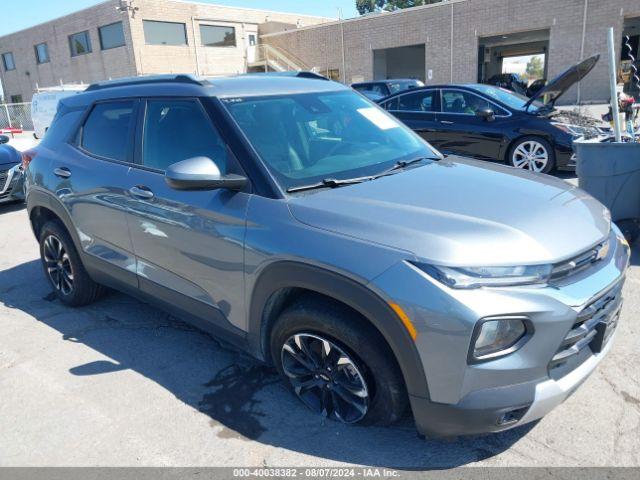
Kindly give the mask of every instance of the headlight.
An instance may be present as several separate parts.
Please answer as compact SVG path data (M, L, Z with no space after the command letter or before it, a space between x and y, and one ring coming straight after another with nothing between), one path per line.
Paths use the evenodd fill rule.
M525 285L546 283L550 276L553 268L551 265L516 266L494 267L451 267L437 266L418 263L413 264L440 282L452 288L459 289L470 289L484 287L491 287Z
M474 332L470 353L470 363L484 361L497 358L512 353L520 348L526 342L532 331L530 323L526 317L506 317L504 318L489 318L481 320L477 325Z
M557 122L551 122L555 127L574 137L597 136L598 132L596 128L582 126L563 123Z

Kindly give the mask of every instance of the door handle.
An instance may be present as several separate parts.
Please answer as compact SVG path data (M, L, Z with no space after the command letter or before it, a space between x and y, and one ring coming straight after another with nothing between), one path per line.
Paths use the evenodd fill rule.
M54 170L54 174L58 177L66 179L70 177L71 176L71 172L68 168L64 167L59 167L61 168L55 168Z
M154 197L154 193L151 190L144 186L135 186L131 188L130 188L129 192L135 197L142 199L151 199Z
M449 125L453 125L454 123L455 122L442 120L439 122L442 124Z

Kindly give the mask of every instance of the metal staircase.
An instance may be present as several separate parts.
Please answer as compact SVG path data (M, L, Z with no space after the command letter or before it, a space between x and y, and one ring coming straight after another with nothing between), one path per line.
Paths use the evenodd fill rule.
M295 56L278 48L268 44L259 44L248 48L247 55L247 71L257 72L258 71L273 71L277 72L296 71L316 71L316 69L311 67Z

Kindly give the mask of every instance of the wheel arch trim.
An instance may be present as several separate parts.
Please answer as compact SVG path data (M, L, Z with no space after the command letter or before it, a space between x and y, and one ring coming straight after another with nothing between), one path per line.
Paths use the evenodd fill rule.
M410 334L389 304L379 295L366 286L343 275L327 269L301 262L287 260L276 262L266 267L255 282L249 305L248 332L248 339L251 350L262 360L269 360L269 334L276 319L264 318L265 311L272 296L283 289L292 288L304 289L330 297L348 306L359 313L377 329L384 338L394 355L402 372L407 391L411 395L429 399L427 382L419 354Z

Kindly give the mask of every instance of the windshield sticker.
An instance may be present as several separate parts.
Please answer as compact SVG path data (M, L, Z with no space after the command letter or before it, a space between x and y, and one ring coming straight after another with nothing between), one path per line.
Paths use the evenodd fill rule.
M375 107L370 107L368 108L363 108L356 110L364 117L380 129L383 130L387 130L395 128L399 128L399 124L393 119L386 115Z

